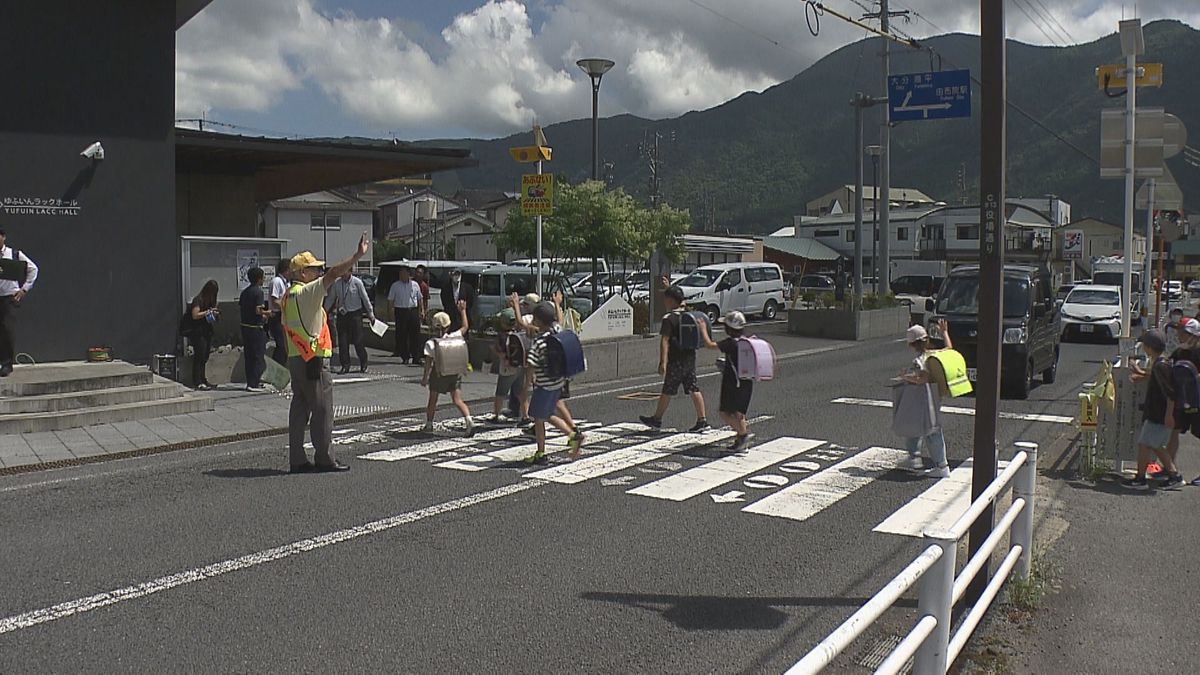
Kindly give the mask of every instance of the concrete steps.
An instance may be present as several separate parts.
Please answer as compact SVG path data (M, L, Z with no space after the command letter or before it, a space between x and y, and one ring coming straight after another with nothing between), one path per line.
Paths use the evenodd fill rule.
M0 381L0 433L24 433L61 430L113 422L150 419L172 415L210 411L213 407L212 398L191 392L179 384L154 375L144 368L121 362L95 364L83 363L60 363L18 367L11 376Z

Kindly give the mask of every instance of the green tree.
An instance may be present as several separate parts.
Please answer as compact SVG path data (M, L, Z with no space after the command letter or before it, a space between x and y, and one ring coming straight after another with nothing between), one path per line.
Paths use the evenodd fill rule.
M384 239L374 241L373 246L373 259L376 264L388 261L405 259L409 256L410 248L407 243L397 240L392 240Z

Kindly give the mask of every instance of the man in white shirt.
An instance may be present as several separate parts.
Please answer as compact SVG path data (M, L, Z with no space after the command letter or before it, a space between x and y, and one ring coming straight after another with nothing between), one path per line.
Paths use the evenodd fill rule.
M25 296L32 288L38 277L38 266L21 251L16 251L6 245L6 232L0 227L0 259L14 261L2 265L4 278L0 280L0 377L6 377L12 373L15 359L15 339L14 334L15 310ZM18 280L13 277L20 277L20 262L25 263L24 280Z
M275 268L275 276L271 277L271 284L267 291L267 301L271 309L271 315L267 320L267 331L275 342L275 350L271 352L271 358L281 366L287 366L287 337L283 332L283 299L288 293L288 268L292 266L292 258L283 258Z
M395 339L393 356L399 356L403 364L420 364L423 359L420 332L421 319L424 315L424 302L418 282L412 280L408 266L401 266L398 272L399 278L389 289L388 302L393 314L395 323Z
M333 284L326 298L326 310L332 310L336 318L336 326L338 334L340 373L345 375L350 369L350 348L353 344L359 361L359 371L363 373L367 371L368 354L365 347L363 329L363 320L364 316L373 324L375 320L374 310L362 279L348 271Z

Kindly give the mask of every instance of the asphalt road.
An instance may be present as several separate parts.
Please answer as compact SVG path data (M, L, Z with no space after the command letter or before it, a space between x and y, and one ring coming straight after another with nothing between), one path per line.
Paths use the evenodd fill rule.
M857 487L802 519L742 511L841 461L862 461L871 446L898 447L887 408L831 402L835 398L887 399L883 382L911 360L905 344L884 340L787 355L774 382L758 384L751 411L758 443L786 450L750 472L701 476L699 492L680 502L627 492L724 457L710 441L679 445L679 437L611 427L650 411L654 403L616 397L656 389L651 377L578 392L570 404L575 416L604 424L575 468L601 465L593 457L625 446L627 457L660 443L641 463L610 464L576 483L556 457L548 468L504 463L469 472L435 465L456 460L480 468L470 456L513 443L502 440L442 441L383 422L339 430L340 457L354 467L348 474L287 476L282 437L0 479L0 567L7 582L0 598L0 672L319 671L380 670L410 672L780 672L796 660L908 562L920 546L915 539L871 530L933 483L909 472L851 468ZM1036 387L1029 401L1003 401L1004 412L1071 417L1076 393L1114 346L1063 344L1058 383ZM1017 440L1048 442L1070 429L1062 423L1003 418L998 441L1004 449ZM953 465L971 454L972 416L947 413L946 430ZM688 400L675 399L665 424L683 429L694 421ZM358 456L397 449L424 455L376 462ZM701 380L714 417L719 377ZM716 373L705 354L701 373ZM970 409L973 398L946 403Z

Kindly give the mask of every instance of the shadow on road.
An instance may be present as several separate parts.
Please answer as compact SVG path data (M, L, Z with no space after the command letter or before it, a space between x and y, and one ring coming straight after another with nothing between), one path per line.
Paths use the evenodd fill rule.
M240 469L214 469L203 472L206 475L221 478L260 478L289 475L288 471L279 469L269 468L244 468Z
M859 597L748 597L696 596L600 592L581 593L581 599L615 603L658 613L677 627L687 630L775 630L784 625L790 616L779 607L851 607L856 609L870 599ZM916 608L916 600L899 600L894 606Z

